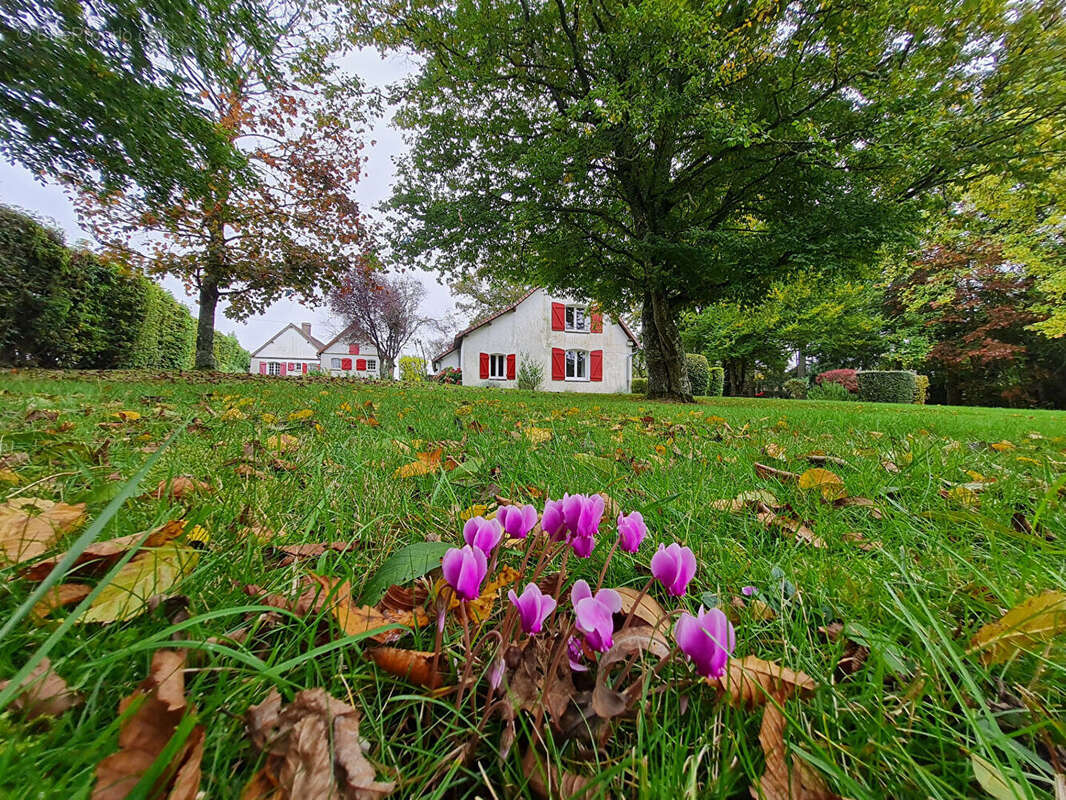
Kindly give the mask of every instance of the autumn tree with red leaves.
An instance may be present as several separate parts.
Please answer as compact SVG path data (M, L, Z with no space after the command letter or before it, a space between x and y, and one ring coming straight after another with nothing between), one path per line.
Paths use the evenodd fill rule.
M292 33L278 40L273 56L288 67L285 80L272 80L261 74L253 54L245 61L236 55L228 80L211 80L195 73L195 64L183 65L202 88L201 99L205 111L247 159L249 169L237 174L226 164L205 163L202 168L211 176L206 189L187 192L176 201L161 203L139 190L101 194L83 188L77 199L78 211L107 250L154 275L176 275L199 300L195 367L215 369L212 347L217 303L224 298L228 318L243 319L282 297L317 303L361 252L365 237L363 219L352 193L362 171L362 125L366 107L359 84L338 78L328 59L335 51L327 39L312 43L306 31L320 30L301 7L281 26Z

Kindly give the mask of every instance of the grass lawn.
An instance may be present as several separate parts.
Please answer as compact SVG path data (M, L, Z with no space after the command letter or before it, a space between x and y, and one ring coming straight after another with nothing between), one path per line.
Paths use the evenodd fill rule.
M809 674L818 684L811 697L786 703L788 748L822 775L834 792L849 798L986 797L973 768L983 765L1026 797L1053 797L1053 772L1066 770L1066 637L1029 641L1009 658L987 666L968 646L975 632L1027 598L1066 585L1066 413L1055 412L712 398L693 406L654 404L635 398L345 382L24 372L0 375L0 500L25 497L86 504L90 525L151 456L159 459L102 531L100 540L137 533L181 517L209 534L194 571L175 589L190 600L177 644L165 604L125 622L71 625L56 638L64 609L39 622L24 618L0 640L0 678L10 678L50 636L52 666L85 700L54 720L30 722L10 708L0 715L0 798L86 798L91 792L97 762L117 749L118 705L147 675L153 649L189 647L186 695L206 733L201 788L207 798L238 798L262 760L245 732L244 713L275 685L287 701L302 688L320 687L364 712L360 730L379 780L398 780L397 797L532 797L519 761L524 729L506 761L497 759L498 723L478 732L476 717L376 669L357 640L329 647L330 618L285 621L265 642L209 643L264 609L243 590L248 583L285 594L305 571L348 580L357 591L393 551L416 540L460 541L464 511L500 496L538 505L565 492L606 492L625 510L641 510L651 531L639 554L614 557L605 585L643 587L655 546L677 540L694 549L700 567L683 603L694 611L702 599L727 606L736 619L737 656L754 655ZM576 764L572 748L556 755L614 797L744 798L763 769L759 712L733 708L680 662L662 674L679 688L651 696L638 719L622 721L595 760ZM843 460L824 465L842 478L847 494L871 499L878 507L838 507L788 480L758 476L754 463L803 473L817 452ZM780 516L805 522L821 548L757 518L754 509L723 510L719 501L762 489L778 498ZM261 538L272 535L271 545L354 540L358 547L284 565ZM0 626L36 588L15 567L0 567ZM394 471L439 446L460 467L399 479ZM176 499L142 495L179 474L207 482L212 489ZM595 582L613 534L613 520L589 561L569 560L569 575ZM401 639L398 646L434 650L432 626ZM281 453L254 445L285 434L299 444ZM465 764L451 756L478 735L484 742ZM834 643L818 630L834 621L847 626ZM870 651L864 662L837 664L858 647ZM734 602L750 584L759 602ZM449 625L445 636L457 647L459 627ZM161 454L153 452L192 419ZM84 527L53 548L64 550Z

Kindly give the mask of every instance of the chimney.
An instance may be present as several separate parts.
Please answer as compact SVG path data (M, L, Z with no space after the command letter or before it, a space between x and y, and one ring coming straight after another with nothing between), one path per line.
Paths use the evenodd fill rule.
M301 325L304 335L310 337L311 333L311 323L304 322Z

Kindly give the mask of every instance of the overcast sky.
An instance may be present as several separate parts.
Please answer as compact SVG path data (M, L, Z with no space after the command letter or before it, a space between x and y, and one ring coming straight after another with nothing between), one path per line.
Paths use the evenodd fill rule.
M71 203L62 190L55 185L39 183L27 169L0 160L0 202L21 208L41 218L53 221L66 235L69 243L90 239L88 233L80 227ZM313 334L325 341L340 329L325 307L310 308L293 301L283 300L268 307L264 313L238 323L223 314L224 303L220 303L216 326L221 331L235 334L244 348L254 351L287 323L311 322ZM390 112L379 122L369 138L377 143L367 150L366 175L356 187L355 194L365 213L376 217L373 207L389 196L394 173L394 159L407 148L400 132L392 127ZM342 61L343 67L357 74L370 85L383 86L396 80L414 69L413 61L397 54L383 59L374 51L366 50L351 54ZM453 304L447 288L440 285L435 275L416 270L414 274L426 285L427 293L423 314L439 319L452 310ZM168 277L162 284L195 312L195 300L186 294L180 282Z

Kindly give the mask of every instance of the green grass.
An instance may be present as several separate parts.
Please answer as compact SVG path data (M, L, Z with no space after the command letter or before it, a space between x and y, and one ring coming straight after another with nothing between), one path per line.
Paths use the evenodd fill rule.
M705 592L727 602L749 583L780 611L763 622L740 610L737 655L753 654L809 673L820 685L812 699L788 704L790 748L818 768L835 791L850 798L982 797L970 764L973 752L995 765L1033 797L1051 797L1049 747L1066 745L1066 662L1062 640L991 668L965 652L974 630L1032 594L1066 585L1066 511L1055 485L1066 470L1066 414L1053 412L713 398L694 406L653 404L636 398L542 394L449 387L140 375L0 375L0 456L23 451L30 461L14 468L19 484L0 484L0 500L11 494L87 503L91 522L150 457L149 452L189 419L199 420L164 452L134 495L183 473L212 482L217 491L185 501L129 498L103 529L101 539L133 533L181 516L210 532L210 544L180 591L190 598L188 696L207 732L202 788L210 798L237 798L258 762L241 716L275 684L284 693L320 686L364 710L362 730L381 778L396 777L402 797L526 796L517 746L504 763L496 758L496 727L490 724L475 758L463 765L445 758L472 735L476 721L369 666L356 642L316 653L315 624L293 620L259 661L208 648L207 640L237 626L253 602L240 588L251 582L282 592L306 569L350 580L357 589L396 548L428 537L457 542L463 510L501 494L521 501L545 493L606 491L626 510L641 509L652 531L639 556L614 559L607 585L644 585L647 560L659 542L679 540L696 551L700 567L686 603L693 610ZM49 723L28 724L10 709L0 716L0 797L88 798L97 761L116 749L118 703L146 675L152 649L168 645L172 630L159 609L124 624L70 627L50 651L54 668L87 698L84 705ZM605 751L587 770L612 796L742 798L762 768L758 714L718 703L709 687L688 684L654 698L640 719L622 723ZM885 513L879 521L863 508L834 508L796 487L756 477L754 461L801 472L814 449L842 458L847 466L833 466L850 494L873 498ZM711 503L759 487L789 503L827 545L821 549L799 544L747 514L714 511ZM361 549L280 569L259 544L238 534L249 520L280 532L283 543L356 540ZM245 479L234 472L246 444L283 432L300 438L300 449L284 456L298 468ZM873 648L866 665L846 680L833 677L844 644L827 644L817 627L835 619L859 626ZM12 676L57 628L22 620L0 644L0 678ZM470 468L404 480L391 476L413 458L397 442L419 449L438 443ZM35 588L10 568L0 570L0 621L8 619ZM973 509L941 496L940 489L975 480L968 471L992 480ZM1010 525L1015 511L1036 518L1054 540L1019 532ZM608 546L602 543L574 575L595 579ZM521 432L531 426L550 430L553 438L535 447ZM100 427L126 408L144 417L116 428ZM422 632L400 645L432 650L432 633ZM863 551L845 535L856 531L883 547ZM58 420L25 421L33 409L58 410ZM89 451L110 440L108 462L98 465ZM783 448L788 460L774 462L762 450L770 442ZM1007 694L1028 699L1031 710L1011 708ZM289 422L288 413L311 408L311 419ZM793 598L782 595L782 576L799 590ZM233 406L244 418L221 418Z

